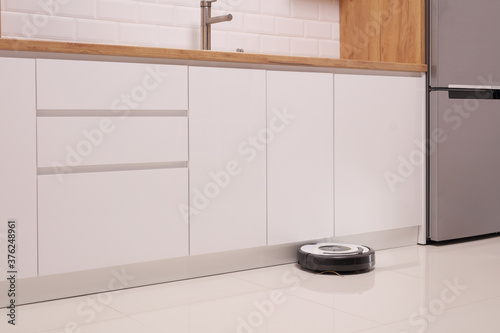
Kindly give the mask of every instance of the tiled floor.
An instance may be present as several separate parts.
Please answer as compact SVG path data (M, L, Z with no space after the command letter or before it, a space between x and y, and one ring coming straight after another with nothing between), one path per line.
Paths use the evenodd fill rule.
M5 308L1 313L0 332L36 332L59 333L67 332L98 333L104 332L137 333L259 333L330 332L399 333L428 332L432 333L499 332L500 314L500 237L442 246L414 246L376 252L376 269L366 274L342 276L313 274L302 271L292 264L139 288L105 294L23 306L18 308L18 327L6 326Z

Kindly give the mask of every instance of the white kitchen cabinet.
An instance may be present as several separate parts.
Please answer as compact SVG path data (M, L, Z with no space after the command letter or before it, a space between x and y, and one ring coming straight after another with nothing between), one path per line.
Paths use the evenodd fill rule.
M341 236L422 225L424 220L425 162L425 153L423 153L425 108L424 99L424 77L377 76L366 75L335 75L334 83L335 141L335 236Z
M266 82L265 71L259 70L189 67L189 158L190 180L190 251L192 255L254 247L266 245L266 93L265 88Z
M16 260L17 278L24 278L37 276L37 210L36 187L36 147L35 60L27 59L0 58L0 174L0 258L1 281L6 279L7 265L7 223L11 218L17 221L16 233L17 237Z
M39 201L39 263L40 275L47 275L157 260L188 255L188 226L179 212L178 207L188 202L188 174L186 168L170 169L66 174L62 180L55 175L43 175L38 177Z
M45 117L39 117L37 125L38 157L38 166L58 169L64 172L66 167L72 168L80 166L98 165L137 164L188 161L188 124L187 117Z
M324 238L333 236L334 223L334 183L333 160L334 156L333 103L333 74L268 71L267 76L267 126L271 133L268 140L267 167L268 199L268 244L271 245Z
M187 66L109 62L64 60L37 59L37 106L39 110L57 111L74 110L86 111L97 110L111 110L121 114L128 110L158 111L165 110L187 110Z

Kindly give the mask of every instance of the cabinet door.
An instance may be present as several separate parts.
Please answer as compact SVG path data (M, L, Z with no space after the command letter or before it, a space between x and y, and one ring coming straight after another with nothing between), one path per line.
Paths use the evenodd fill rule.
M333 236L333 205L334 201L333 170L333 74L288 72L267 72L267 124L272 134L268 138L267 178L268 182L268 245L318 239Z
M38 166L56 169L60 168L68 170L78 166L127 164L142 163L154 163L187 161L188 140L187 129L187 117L126 117L122 119L118 117L39 117L37 124L37 136Z
M261 246L266 245L266 125L265 72L260 70L249 70L191 67L189 71L190 92L189 127L190 208L190 254L198 254Z
M335 222L335 236L340 236L422 225L424 218L424 178L425 155L423 151L425 110L424 99L424 77L375 76L355 75L335 75Z
M58 111L75 110L85 111L98 110L113 110L117 111L132 110L154 111L163 110L187 110L187 66L110 62L63 60L37 59L37 104L38 110Z
M0 258L1 281L6 278L7 266L7 221L14 218L17 222L16 233L17 237L16 260L19 279L37 276L37 247L36 166L36 128L35 89L35 60L26 59L0 58L0 192Z
M188 255L188 227L178 210L180 204L187 202L187 168L171 169L66 174L62 183L56 175L43 175L38 178L39 198L39 246L40 276L155 260Z

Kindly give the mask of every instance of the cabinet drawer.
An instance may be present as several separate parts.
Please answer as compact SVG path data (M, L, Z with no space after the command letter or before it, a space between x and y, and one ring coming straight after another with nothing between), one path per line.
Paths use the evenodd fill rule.
M37 124L38 154L38 167L101 165L137 163L149 163L187 161L188 157L188 133L186 117L128 117L124 118L116 117L38 117Z
M40 275L46 275L142 262L188 255L188 226L178 209L179 205L187 203L188 174L186 168L173 169L94 173L65 175L64 182L60 182L55 175L38 176L39 220L39 265Z
M37 110L187 110L187 66L124 63L85 61L37 59Z

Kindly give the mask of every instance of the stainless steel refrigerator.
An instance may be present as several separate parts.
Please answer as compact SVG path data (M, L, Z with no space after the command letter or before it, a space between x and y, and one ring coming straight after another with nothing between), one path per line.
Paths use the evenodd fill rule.
M428 240L441 241L500 232L500 0L427 0L428 36L429 92L428 97L429 199Z

